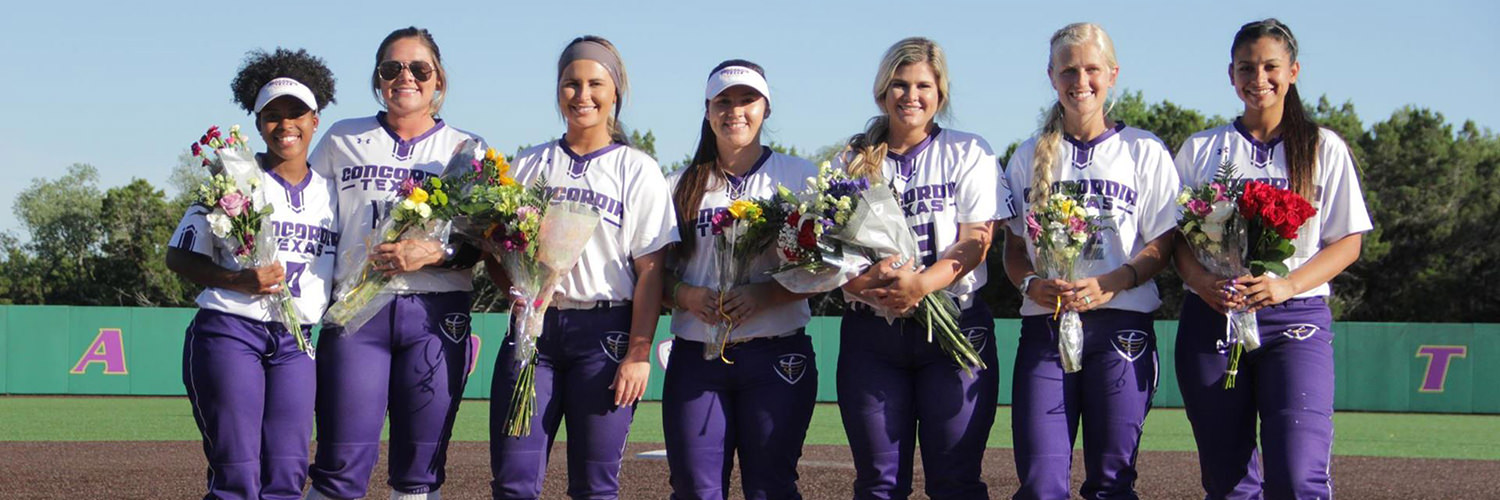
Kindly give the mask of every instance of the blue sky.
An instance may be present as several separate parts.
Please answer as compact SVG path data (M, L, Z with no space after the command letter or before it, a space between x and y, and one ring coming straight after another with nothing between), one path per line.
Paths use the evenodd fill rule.
M228 85L245 51L255 48L305 48L326 60L339 80L338 104L325 111L323 124L378 111L367 78L378 42L392 29L416 24L434 32L452 80L443 115L450 124L480 134L504 151L561 135L552 89L557 53L574 35L602 34L619 45L634 89L622 117L629 127L654 130L662 162L678 160L694 148L702 111L702 84L712 66L726 58L747 58L766 66L773 94L767 138L809 150L844 139L876 112L869 90L882 51L904 36L921 35L939 40L949 54L955 115L946 126L980 133L998 149L1033 132L1039 110L1053 98L1044 75L1049 34L1071 21L1093 21L1105 26L1115 40L1122 69L1118 86L1212 114L1234 116L1240 107L1226 79L1228 44L1238 25L1273 16L1291 25L1300 40L1303 96L1353 101L1366 125L1384 118L1410 103L1442 112L1452 123L1471 119L1488 128L1500 126L1500 63L1499 4L1493 1L1233 2L849 2L845 1L651 2L362 2L345 5L320 2L25 2L8 8L0 26L5 68L0 78L0 169L10 181L0 183L0 230L26 238L12 211L15 196L36 177L54 178L75 161L99 167L102 188L122 185L139 176L164 189L177 156L210 124L253 123L230 100Z

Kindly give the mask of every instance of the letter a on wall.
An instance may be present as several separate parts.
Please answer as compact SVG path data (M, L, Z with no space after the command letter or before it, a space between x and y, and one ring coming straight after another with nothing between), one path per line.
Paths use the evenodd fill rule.
M70 371L71 374L84 374L90 365L96 363L102 363L104 367L103 374L110 375L121 375L128 374L126 366L125 353L123 346L122 330L118 328L101 328L99 333Z

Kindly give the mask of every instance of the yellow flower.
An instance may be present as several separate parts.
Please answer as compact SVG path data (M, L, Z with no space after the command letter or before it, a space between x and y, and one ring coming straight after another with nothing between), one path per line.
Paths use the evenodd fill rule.
M517 184L514 178L507 175L500 175L500 185L505 186L513 186Z
M496 153L495 149L491 148L487 148L485 153L484 160L489 161L494 161L496 158Z
M419 187L414 189L408 197L408 199L417 204L425 203L429 198L428 192Z
M755 216L753 212L758 212L758 207L753 203L746 200L737 200L732 202L728 209L731 215L738 219L744 219Z

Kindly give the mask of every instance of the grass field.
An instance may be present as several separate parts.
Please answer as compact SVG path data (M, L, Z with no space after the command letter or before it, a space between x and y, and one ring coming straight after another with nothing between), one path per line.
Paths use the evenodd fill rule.
M186 398L42 397L11 397L0 397L0 441L180 441L200 439ZM1356 456L1500 460L1500 415L1470 415L1363 413L1346 412L1335 415L1336 436L1334 454ZM1191 431L1181 409L1154 409L1149 416L1141 448L1145 451L1194 451ZM454 435L457 441L487 441L489 401L471 400L463 402ZM818 406L806 440L809 445L846 445L836 405L824 404ZM662 443L659 403L643 403L639 407L631 436L632 443ZM988 445L1004 449L1011 446L1009 407L1001 407Z

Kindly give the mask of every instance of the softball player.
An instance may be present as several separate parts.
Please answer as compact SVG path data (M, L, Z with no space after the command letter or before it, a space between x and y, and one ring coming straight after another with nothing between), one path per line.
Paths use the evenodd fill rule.
M206 498L235 499L299 499L306 476L313 415L315 372L312 356L299 351L295 338L273 315L262 295L275 292L284 276L306 336L327 305L339 237L331 183L307 169L308 145L318 126L318 111L334 101L334 77L321 60L303 51L277 50L272 53L251 51L231 85L236 103L256 117L255 124L268 150L256 158L263 169L260 186L274 212L269 217L277 248L275 265L243 269L210 229L205 207L191 206L172 237L166 260L169 269L206 288L196 299L199 311L187 329L183 353L183 378L208 461Z
M850 139L850 150L835 159L836 166L895 191L919 243L919 254L884 260L844 287L846 294L894 311L909 311L928 293L944 292L955 299L961 312L958 323L987 366L968 374L929 339L920 322L908 318L889 323L863 304L851 301L841 323L837 381L838 401L856 467L855 498L905 498L910 494L914 444L921 443L927 494L933 498L986 498L988 489L980 477L982 455L995 414L998 379L992 315L976 293L988 278L982 263L991 239L992 221L1011 218L1008 189L1001 183L998 162L987 142L977 135L939 127L934 118L948 112L949 74L943 50L934 41L910 37L892 46L881 61L873 91L875 102L882 112L865 132ZM914 263L893 271L898 259Z
M1014 220L1006 237L1005 268L1011 280L1025 296L1020 312L1023 318L1014 371L1012 422L1017 470L1021 485L1015 499L1068 499L1073 445L1081 416L1086 475L1080 493L1085 498L1134 498L1136 453L1158 374L1152 313L1161 303L1151 278L1164 267L1171 248L1177 212L1174 198L1180 185L1168 151L1154 134L1107 119L1105 103L1119 73L1112 41L1098 25L1077 22L1060 29L1051 37L1048 73L1057 97L1038 135L1026 141L1014 153L1006 170L1010 186L1024 189L1013 200L1020 215L1029 212L1031 205L1062 189L1075 188L1088 196L1088 206L1109 218L1075 263L1076 282L1038 277L1032 259L1035 251L1022 217ZM1081 313L1084 337L1081 372L1065 373L1061 368L1054 308L1060 299L1067 308Z
M618 474L635 405L645 391L651 345L659 316L665 246L678 240L668 187L657 163L648 155L629 146L617 118L629 82L617 50L604 38L589 36L574 39L564 50L558 62L557 105L566 122L567 132L561 139L527 149L513 161L517 181L526 184L544 177L552 203L572 202L590 204L598 209L602 219L573 270L564 278L554 302L546 314L535 367L536 410L531 435L512 439L501 432L520 367L514 360L515 342L506 342L498 356L491 392L491 445L492 493L495 498L539 498L550 446L564 416L568 417L568 494L574 498L617 498ZM491 273L499 285L509 287L508 278L498 271Z
M441 173L460 141L479 138L450 126L436 116L449 87L439 50L428 31L412 27L391 32L379 46L370 84L386 110L374 116L344 120L332 125L312 155L312 168L335 185L339 194L339 214L345 245L338 263L340 281L358 278L357 258L368 253L375 267L397 276L407 287L355 332L329 327L319 337L317 417L318 443L309 498L361 498L378 456L382 424L390 416L389 482L392 499L438 498L444 475L447 444L465 382L469 357L470 266L477 256L454 255L457 250L434 241L409 241L371 246L379 236L372 232L389 213L403 179L420 179Z
M770 114L770 92L761 67L746 60L720 62L708 78L705 96L706 111L698 149L691 165L670 175L682 241L671 255L675 276L667 277L666 299L673 304L672 329L674 339L663 392L663 425L675 499L723 499L737 453L741 466L743 491L747 499L799 498L796 467L815 403L818 380L811 340L803 331L811 316L806 296L789 292L764 273L778 263L773 253L741 256L752 261L748 274L752 283L725 291L715 290L718 283L712 220L735 200L774 197L779 184L797 190L818 170L807 160L774 152L760 143L761 126ZM723 355L730 362L703 359L710 325L721 322L721 313L731 316L734 326Z
M1244 105L1243 115L1230 124L1201 132L1186 140L1175 161L1185 185L1198 186L1209 181L1223 162L1235 165L1244 181L1257 180L1301 193L1318 211L1299 229L1295 254L1284 262L1291 271L1287 276L1238 277L1233 283L1207 272L1196 260L1185 242L1178 242L1178 270L1193 293L1185 295L1176 350L1178 381L1198 445L1202 484L1209 499L1280 498L1329 498L1332 494L1330 459L1333 438L1334 366L1328 281L1358 259L1363 233L1372 229L1351 154L1337 134L1314 123L1306 114L1295 85L1300 69L1297 42L1287 26L1274 19L1245 24L1233 38L1229 71L1232 85ZM1257 316L1263 346L1242 356L1235 388L1223 389L1230 345L1225 340L1225 308L1248 306ZM1257 465L1257 417L1260 421L1260 461Z

